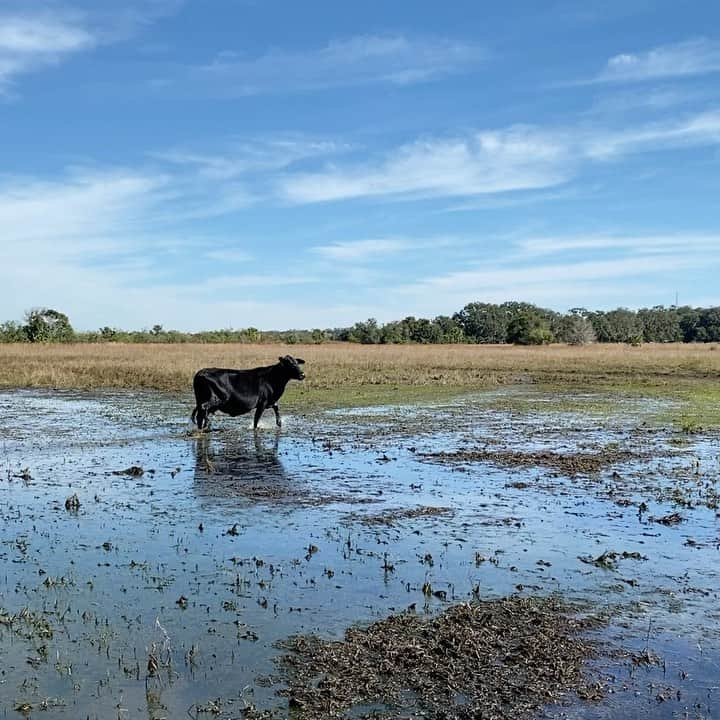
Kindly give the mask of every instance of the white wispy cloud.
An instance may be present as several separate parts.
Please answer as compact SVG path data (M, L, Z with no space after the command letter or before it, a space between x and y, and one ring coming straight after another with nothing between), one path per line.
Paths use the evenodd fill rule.
M341 169L334 168L314 173L299 173L285 178L280 185L280 193L290 202L314 202L382 195L443 196L482 194L545 187L561 183L569 177L569 155L559 138L533 128L515 126L505 130L481 132L466 138L421 140L392 150L380 162Z
M247 59L233 52L224 52L218 55L212 63L192 69L191 73L207 87L210 82L214 91L227 95L250 95L291 91L303 91L381 83L399 85L413 84L464 71L481 63L486 57L486 52L478 46L442 38L410 38L403 35L364 35L330 42L322 48L293 51L274 49L257 58Z
M80 9L77 2L57 3L52 0L15 1L6 0L6 9L0 8L0 97L12 96L13 88L20 76L59 64L78 54L127 39L154 22L177 11L186 0L128 0L120 6L105 9L100 2L87 5Z
M346 152L351 148L348 144L297 135L287 135L274 137L258 137L253 139L233 140L224 140L222 150L215 152L184 148L177 148L160 152L151 153L149 157L180 167L188 168L196 173L203 179L211 181L225 181L244 175L282 169L303 160Z
M710 145L720 143L720 111L711 110L678 120L652 123L636 127L629 127L619 131L607 131L586 134L581 140L580 148L589 159L603 159L635 153L658 150L668 150L687 147Z
M686 86L680 87L675 84L669 86L649 87L643 92L639 93L634 89L626 88L620 89L613 87L609 92L601 93L593 99L591 106L585 114L590 117L601 118L626 118L631 114L664 112L685 105L705 103L712 97L712 92L707 89L691 88Z
M182 291L184 295L211 293L218 291L240 291L265 287L279 287L305 285L319 282L319 278L309 273L296 274L288 273L263 273L259 272L255 274L231 275L215 275L199 283L195 283L182 286Z
M0 94L5 94L17 76L37 70L43 67L58 63L68 56L91 48L98 42L91 30L87 28L80 17L70 14L41 13L10 14L0 13Z
M611 57L602 71L588 83L613 83L638 82L668 78L674 78L720 72L720 44L704 38L700 38L661 46L641 53L623 53Z
M452 272L427 279L416 285L411 285L408 289L445 290L481 293L500 289L510 297L517 289L531 285L541 285L547 283L563 283L570 279L574 282L581 281L595 281L609 278L628 277L701 266L702 261L701 257L688 257L645 256L633 259L621 258L539 265L534 264Z
M107 3L93 2L86 6L86 13L95 28L97 36L103 44L115 43L133 37L149 26L179 11L187 0L125 0L121 3Z
M586 164L636 153L712 145L720 142L720 111L712 110L679 119L630 126L617 130L592 125L542 128L518 125L504 129L479 132L463 138L422 140L393 149L375 162L341 167L336 164L320 171L289 173L278 181L277 193L291 203L312 203L368 197L455 197L547 188L569 181Z
M222 263L230 263L234 264L245 263L252 259L252 255L248 252L239 248L227 247L219 247L221 248L212 249L204 253L205 257L211 260L215 260Z
M311 247L311 251L327 259L343 261L356 261L399 253L414 246L410 241L390 238L378 238L354 241L338 242L327 245Z
M0 282L6 295L2 319L20 319L29 307L44 305L61 309L69 314L76 327L88 329L108 324L139 328L159 322L166 326L198 329L221 325L240 327L251 323L272 326L274 318L283 317L281 304L265 303L255 297L265 287L302 286L316 281L309 272L270 273L261 269L230 275L228 263L251 262L252 258L235 243L219 242L211 236L193 234L185 228L177 239L178 226L169 223L172 207L185 204L184 185L169 176L148 171L74 169L52 181L8 176L0 177L0 225L4 229L0 249ZM201 273L176 275L191 256L194 267L203 267ZM285 315L296 320L302 315L299 305ZM213 262L221 264L213 271Z
M567 237L538 237L522 239L516 243L519 257L528 258L546 255L563 254L569 251L621 251L634 254L644 254L650 252L657 256L666 253L703 253L720 248L720 235L716 234L681 233L672 235L652 235L646 236L624 235L583 235Z
M446 235L439 235L432 237L381 237L347 241L339 241L324 245L310 247L311 252L327 260L352 263L383 258L392 255L403 253L414 253L431 249L438 249L455 245L463 244L464 239Z
M0 178L0 224L3 228L3 257L8 253L22 253L30 264L38 249L55 258L67 253L81 254L95 246L107 250L117 246L114 241L121 223L126 227L145 219L145 212L163 191L167 181L164 177L129 171L86 171L76 170L59 180L51 181L14 177Z
M592 187L581 190L579 188L566 186L567 187L529 192L512 192L493 195L487 195L466 200L442 208L437 212L442 213L469 212L487 209L497 209L570 200L591 196L600 190L596 187Z

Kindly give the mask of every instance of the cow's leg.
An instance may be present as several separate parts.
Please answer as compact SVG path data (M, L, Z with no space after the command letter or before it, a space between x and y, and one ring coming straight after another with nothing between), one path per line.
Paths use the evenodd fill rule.
M275 414L276 422L277 427L281 427L282 425L278 404L276 403L272 406L272 410L273 409Z
M258 424L265 409L265 405L261 403L256 406L253 427L256 431Z
M208 424L208 417L210 413L215 411L220 405L210 383L204 378L196 376L193 382L196 401L196 407L191 416L191 420L195 421L199 430L204 429Z
M207 429L209 426L210 415L218 410L221 404L221 403L214 395L208 400L199 405L197 409L197 423L199 429Z

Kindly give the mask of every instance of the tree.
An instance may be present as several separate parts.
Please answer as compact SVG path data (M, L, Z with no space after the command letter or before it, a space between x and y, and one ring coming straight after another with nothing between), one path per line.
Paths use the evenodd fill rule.
M49 308L36 308L26 312L25 323L23 330L29 342L68 342L74 339L74 331L66 314Z
M493 343L497 344L507 342L508 313L506 308L493 304L476 302L467 304L463 309L454 315L454 319L462 329L466 337L478 343Z
M440 327L429 320L424 318L420 318L415 321L411 330L411 341L416 343L425 344L435 344L442 342L442 331Z
M704 308L700 310L696 332L696 340L702 342L716 342L720 341L720 307L714 307L712 308Z
M404 344L410 342L410 330L404 321L387 322L382 328L381 333L380 342L384 344Z
M676 308L666 308L663 306L655 306L649 309L645 308L639 310L637 314L640 323L642 327L643 337L644 341L661 343L676 342L681 341L683 335L680 324L680 318Z
M512 343L524 345L537 345L552 343L553 337L548 321L537 312L532 310L525 309L515 313L508 325L507 334L507 340Z
M643 337L642 326L635 312L624 308L618 309L606 312L600 311L593 313L589 316L599 342L620 343L634 343L641 342Z
M364 322L358 322L349 330L345 339L352 342L358 342L364 344L375 344L380 342L381 334L377 322L373 317Z
M27 336L23 326L17 322L11 321L7 321L0 324L0 343L8 343L23 342L27 340Z
M679 317L679 321L683 342L693 342L697 341L697 332L701 311L698 309L687 306L683 306L676 309Z
M440 342L447 343L461 343L466 342L466 337L460 324L453 318L446 316L438 316L433 320L433 324L439 328L441 335Z
M558 340L565 342L571 345L583 345L595 342L596 338L595 332L589 319L581 314L571 312L567 315L563 316L556 331L556 336Z
M322 344L327 340L327 336L325 331L318 328L312 329L311 338L313 343L318 344Z
M243 335L247 338L248 343L257 343L261 341L261 332L257 328L253 327L248 327L243 331Z

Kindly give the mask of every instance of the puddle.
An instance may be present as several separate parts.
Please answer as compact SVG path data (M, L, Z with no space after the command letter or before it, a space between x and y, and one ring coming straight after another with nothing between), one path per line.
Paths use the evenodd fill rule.
M371 624L410 607L431 617L462 601L552 595L608 615L608 625L595 635L611 653L588 664L587 673L604 687L604 700L589 702L570 695L545 711L550 717L716 717L720 714L719 503L720 464L717 435L681 436L644 424L642 403L634 401L610 418L546 411L543 397L527 390L531 413L496 409L502 391L445 404L284 416L283 431L275 432L270 413L257 435L251 431L252 418L218 418L210 435L198 436L189 427L190 400L146 393L60 393L19 391L0 393L6 428L0 446L0 717L62 718L242 717L249 707L287 709L287 699L277 696L279 643L301 634L337 641L353 623ZM608 462L585 463L569 475L564 464L532 460L604 453ZM427 454L453 453L460 461L436 462ZM660 663L638 665L643 653ZM143 474L113 474L137 466ZM678 523L656 522L678 513Z

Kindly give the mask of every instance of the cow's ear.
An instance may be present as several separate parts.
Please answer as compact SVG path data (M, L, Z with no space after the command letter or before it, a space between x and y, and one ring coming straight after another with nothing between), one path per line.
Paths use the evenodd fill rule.
M305 363L304 359L300 358L295 358L297 363L300 364L305 364Z
M285 360L283 356L279 356L279 358L278 358L281 363Z

